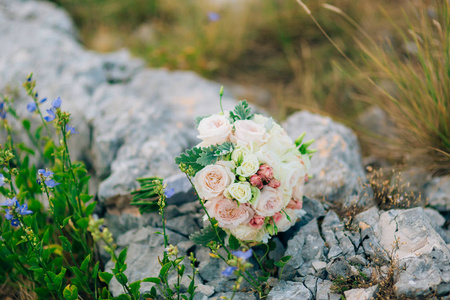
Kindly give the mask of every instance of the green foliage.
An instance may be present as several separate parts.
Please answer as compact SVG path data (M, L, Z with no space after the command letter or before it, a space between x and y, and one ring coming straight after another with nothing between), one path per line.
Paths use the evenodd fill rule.
M218 237L212 225L209 225L197 232L192 234L189 236L190 240L194 242L194 243L202 246L206 246L211 242L220 242L220 238L221 239L223 240L226 236L226 232L221 229L222 228L216 227L217 232L218 230Z
M176 161L177 165L181 165L182 164L186 166L186 168L190 168L191 167L194 173L194 174L201 170L204 166L202 164L198 163L198 160L203 152L202 148L194 147L194 148L186 150L185 152L180 154L179 156L175 158L175 163Z
M159 207L157 201L159 196L157 192L156 187L163 182L163 179L158 177L151 177L147 178L141 178L135 179L140 183L140 188L136 190L131 192L132 198L131 205L139 206L139 210L141 214L146 213L157 211Z
M251 109L248 104L245 100L238 102L233 111L230 111L230 119L234 122L238 120L249 120L253 118L254 114L251 113Z
M198 159L197 158L197 163L205 167L206 166L214 164L218 161L220 157L226 155L230 153L234 150L234 145L230 142L226 142L219 145L215 145L207 147L201 148L202 151Z

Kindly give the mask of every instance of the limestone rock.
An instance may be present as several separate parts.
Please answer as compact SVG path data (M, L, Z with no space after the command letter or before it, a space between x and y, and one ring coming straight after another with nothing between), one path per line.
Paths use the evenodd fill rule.
M374 299L376 291L377 291L378 287L377 285L365 289L361 288L349 290L344 292L346 300L369 300Z
M284 299L289 300L304 299L306 300L313 299L310 290L306 288L304 284L299 282L285 281L280 281L277 286L274 287L270 292L267 298L269 300L273 300Z
M428 204L436 209L441 212L446 212L450 211L450 176L445 176L447 177L443 177L435 178L430 181L425 190L424 196L428 199Z

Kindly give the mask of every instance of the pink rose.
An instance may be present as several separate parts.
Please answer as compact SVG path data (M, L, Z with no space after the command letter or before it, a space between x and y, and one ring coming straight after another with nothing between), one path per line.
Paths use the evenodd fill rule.
M225 116L214 114L209 117L202 119L199 124L198 128L199 134L197 137L202 140L201 146L204 147L212 145L220 144L224 142L229 141L229 137L231 133L232 127L229 120Z
M259 215L264 216L272 216L279 211L284 208L285 203L282 192L278 189L276 189L266 186L261 190L261 195L257 200L255 204L255 210Z
M259 176L255 174L250 177L250 184L253 186L257 187L258 189L262 189L263 187L263 182L260 176Z
M257 173L264 181L269 182L273 177L273 171L271 167L267 165L261 165L258 172Z
M247 145L250 143L254 142L261 145L266 141L266 131L264 126L257 123L251 120L239 120L234 123L235 130L232 137L233 139L232 141L240 145Z
M254 215L254 216L250 221L248 225L253 228L255 229L259 229L263 226L265 221L265 217L263 216L258 215Z
M206 202L205 205L211 217L215 218L217 220L220 227L230 229L238 227L241 224L248 224L255 214L251 207L245 204L242 204L238 206L237 202L223 197L219 197L213 199Z
M304 190L304 179L305 178L301 177L293 188L292 195L292 197L295 201L302 202L303 198Z
M283 217L281 213L279 212L276 213L272 216L273 220L275 223L276 224L280 223L279 222L282 218Z
M278 180L274 179L271 179L268 184L268 186L272 187L272 188L276 189L281 186L281 184Z
M277 225L278 229L279 232L283 232L287 231L290 227L294 225L298 219L298 217L294 210L287 208L286 208L284 213L283 213L281 218L276 225ZM290 217L289 218L289 220L286 216L285 213Z
M196 174L193 181L200 198L205 199L210 199L218 196L222 194L226 187L235 181L235 176L229 168L225 166L226 164L219 161L214 165L209 165L204 168Z
M287 208L297 210L302 208L302 201L297 201L293 199L292 198L286 207Z

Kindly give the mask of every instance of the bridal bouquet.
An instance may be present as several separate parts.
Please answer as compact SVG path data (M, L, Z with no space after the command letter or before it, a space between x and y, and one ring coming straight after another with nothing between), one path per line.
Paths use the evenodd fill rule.
M313 141L302 144L304 133L294 143L284 129L272 119L259 114L253 114L245 101L241 101L232 111L215 114L197 119L200 144L177 157L176 161L192 179L193 184L208 217L215 220L220 228L240 241L265 242L272 236L289 229L302 215L302 201L304 184L307 179L310 166L310 157L314 151L306 149Z

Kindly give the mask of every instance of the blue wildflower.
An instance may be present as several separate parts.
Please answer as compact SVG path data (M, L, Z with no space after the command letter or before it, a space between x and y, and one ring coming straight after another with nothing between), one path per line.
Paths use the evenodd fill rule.
M10 199L6 199L6 201L0 204L0 206L12 207L19 204L15 196L14 198Z
M167 198L171 198L175 193L175 192L174 188L169 188L171 189L165 189L164 193Z
M37 107L35 102L31 102L27 104L27 109L29 112L33 112L35 111Z
M0 119L6 119L7 113L5 109L4 111L4 102L0 102Z
M12 220L11 221L11 225L14 227L18 227L20 223L18 219L14 219Z
M218 13L214 12L208 12L208 14L207 15L210 22L215 22L219 20L220 20L220 15Z
M45 121L49 122L53 121L56 117L56 116L53 110L51 109L47 109L47 113L49 114L48 116L44 117Z
M252 249L249 249L249 250L245 252L243 251L232 251L232 254L239 258L246 260L250 258L252 255Z
M25 202L24 204L18 207L18 213L22 215L28 215L33 213L33 211L29 210L28 211L28 206Z
M234 271L237 270L237 267L230 266L226 268L222 273L223 276L228 277L233 274Z
M59 98L53 100L51 104L54 109L57 109L61 107L62 101L60 97L57 97Z
M41 103L42 103L46 102L47 98L44 98L39 101Z
M62 183L58 183L53 180L55 179L48 179L50 180L46 180L44 181L46 185L50 188L54 188L56 186L61 184Z
M66 124L66 132L69 132L71 134L78 134L80 133L76 131L75 128Z
M53 172L44 170L45 169L39 169L38 172L40 174L47 178L48 177L54 174Z
M4 185L5 183L5 179L4 175L0 173L0 187Z

